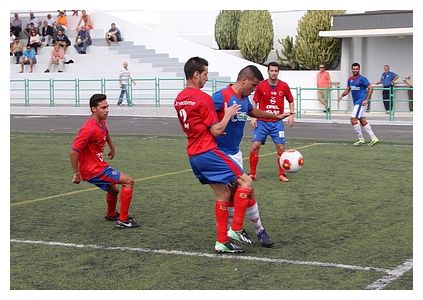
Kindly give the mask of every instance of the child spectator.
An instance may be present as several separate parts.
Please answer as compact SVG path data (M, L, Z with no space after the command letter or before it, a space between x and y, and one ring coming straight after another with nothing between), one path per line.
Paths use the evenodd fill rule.
M121 37L121 33L119 29L117 28L115 23L113 23L112 22L111 27L108 31L105 36L105 40L107 45L110 46L110 41L113 41L115 44L116 45L122 40Z
M24 65L29 64L30 66L30 71L28 72L32 73L33 71L33 65L37 63L37 60L35 52L31 47L32 46L27 45L26 49L27 50L23 51L23 55L21 58L21 71L18 73L23 73L24 69Z

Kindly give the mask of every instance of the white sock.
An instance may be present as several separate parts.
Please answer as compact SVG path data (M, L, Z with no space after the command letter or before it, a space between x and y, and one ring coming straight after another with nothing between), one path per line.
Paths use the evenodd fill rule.
M361 128L361 126L358 122L358 124L353 125L353 127L357 135L359 140L363 140L364 139Z
M247 208L246 213L247 216L249 220L253 223L255 232L257 234L262 230L264 229L261 222L259 211L257 203L254 204L254 205Z
M365 130L369 135L372 140L376 138L376 137L369 123L364 126L363 127Z

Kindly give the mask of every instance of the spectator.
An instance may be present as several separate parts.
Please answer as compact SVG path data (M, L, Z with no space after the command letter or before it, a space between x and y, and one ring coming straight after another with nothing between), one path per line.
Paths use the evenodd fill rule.
M381 82L384 89L382 93L383 97L383 101L385 108L387 114L391 111L393 104L393 89L395 82L399 77L396 73L390 71L390 66L388 65L384 65L384 71L381 76L381 79L375 84L381 84Z
M19 17L18 13L15 13L14 16L14 20L10 23L10 27L16 37L19 37L21 32L22 32L22 21Z
M28 39L28 45L34 48L35 50L35 54L38 54L37 49L42 46L41 38L39 34L34 30L32 32L31 30L31 35Z
M51 56L48 65L47 70L46 68L45 73L49 73L51 70L53 64L58 64L58 72L63 72L64 62L65 64L65 58L63 49L61 49L60 44L55 44L51 53Z
M53 27L53 25L55 22L56 21L52 18L51 14L47 14L47 18L46 21L47 21L49 26Z
M86 54L87 47L91 45L92 43L91 37L89 32L85 27L83 24L80 28L80 30L76 38L75 44L74 46L79 54Z
M16 37L13 32L11 28L10 30L10 54L12 57L12 46L16 38Z
M29 23L28 25L27 23L27 27L24 30L24 34L29 38L31 36L31 32L34 31L36 31L39 35L39 28L36 28L34 24L35 23Z
M13 54L16 58L16 64L19 64L21 56L23 55L23 52L24 46L22 42L19 37L16 37L16 38L11 48L12 55Z
M112 22L111 27L108 31L105 36L105 40L107 45L110 46L110 41L114 42L116 46L122 39L121 38L121 33L119 29L117 28L115 23L113 23Z
M319 102L323 105L325 113L330 111L330 105L328 105L328 90L332 85L330 74L326 69L324 64L320 64L319 67L319 71L317 74L317 88L319 88L318 93L318 98Z
M403 81L406 85L409 90L407 90L409 101L409 108L410 112L413 112L413 84L412 75L410 74L409 76L405 77Z
M64 34L62 30L57 30L57 32L53 37L53 42L54 44L59 43L61 47L65 48L64 49L64 53L66 54L67 46L68 48L71 44L71 43L68 37Z
M62 26L66 32L68 25L67 16L65 15L65 11L59 11L59 14L56 20L56 23Z
M41 20L39 18L35 17L33 12L30 12L30 16L29 23L33 23L36 28L38 29L41 25Z
M32 46L28 45L27 46L25 51L23 51L23 54L21 58L21 71L18 73L23 73L24 69L24 65L29 64L30 66L30 71L28 72L32 73L33 71L33 65L37 63L37 60L35 52L31 47Z
M49 46L52 41L54 33L53 28L51 25L49 25L47 20L44 20L42 30L41 28L42 41L46 43L46 46Z
M91 30L93 27L91 20L91 17L87 14L85 10L82 10L82 15L77 25L76 30L79 31L80 29L80 25L85 25L85 27L87 30Z
M128 86L130 81L135 85L137 84L136 83L131 76L129 71L128 68L128 62L124 61L126 62L123 62L123 68L119 73L119 81L121 89L121 91L117 105L119 106L122 104L124 95L126 94L126 97L128 106L132 105L132 101L130 100L130 96L128 90Z
M53 22L53 37L60 29L64 34L65 30L62 25L60 25L56 23L58 22Z

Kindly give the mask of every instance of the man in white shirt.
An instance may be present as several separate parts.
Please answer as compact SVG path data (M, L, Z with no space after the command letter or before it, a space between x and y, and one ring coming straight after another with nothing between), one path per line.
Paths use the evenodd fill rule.
M135 85L136 85L135 81L132 78L128 69L128 62L124 61L123 64L123 68L119 73L119 81L121 89L121 91L117 105L119 106L122 105L124 95L126 92L126 97L128 106L132 106L132 102L130 98L128 90L128 86L130 81Z

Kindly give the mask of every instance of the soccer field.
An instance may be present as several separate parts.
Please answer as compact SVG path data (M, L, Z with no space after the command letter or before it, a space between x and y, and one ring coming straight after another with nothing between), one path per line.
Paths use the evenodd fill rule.
M136 181L130 214L141 224L141 228L120 230L103 218L106 205L104 192L87 183L73 186L69 155L69 148L75 134L61 134L11 133L10 234L10 288L14 290L57 289L80 290L185 289L348 290L378 289L413 290L413 185L412 162L413 145L407 144L381 143L373 147L352 147L351 143L301 140L289 139L286 147L299 149L305 158L305 165L301 171L290 175L290 183L281 183L277 180L276 157L273 144L269 141L262 149L255 189L264 225L276 244L270 250L257 244L243 247L246 252L241 255L215 255L214 195L209 187L203 186L194 178L185 153L185 138L179 137L112 135L117 151L111 166L131 175ZM245 138L242 147L244 157L248 157L250 142ZM245 219L245 227L256 242L252 225ZM245 166L248 171L248 160L244 160Z

